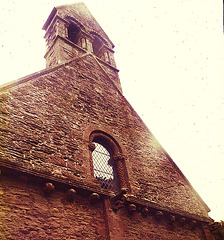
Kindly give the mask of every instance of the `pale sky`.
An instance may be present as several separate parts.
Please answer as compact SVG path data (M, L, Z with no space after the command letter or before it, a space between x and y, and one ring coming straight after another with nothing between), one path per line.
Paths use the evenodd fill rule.
M211 210L210 216L216 220L224 220L224 89L224 40L222 25L222 1L216 0L140 0L136 1L128 0L88 0L84 1L91 12L115 45L115 57L120 76L124 94L160 143L169 154ZM0 84L14 80L45 68L45 61L43 57L45 53L44 31L41 30L44 23L54 6L74 3L76 1L62 0L19 0L1 0L0 17L0 53L1 69Z

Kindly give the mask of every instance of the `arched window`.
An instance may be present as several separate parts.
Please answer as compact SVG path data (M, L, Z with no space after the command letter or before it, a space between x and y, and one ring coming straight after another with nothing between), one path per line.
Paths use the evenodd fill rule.
M103 42L99 37L95 36L95 37L92 44L93 49L93 53L97 56L100 57L100 51L104 44Z
M99 143L95 142L92 142L95 144L95 148L92 153L93 169L94 173L94 177L98 180L101 185L102 188L114 190L118 190L118 180L116 172L116 168L114 162L110 153L104 146Z
M80 30L80 28L73 23L71 23L68 28L68 36L69 40L76 44L78 41L78 37Z
M115 139L108 134L102 131L97 131L91 132L90 138L90 142L89 147L91 151L92 164L93 170L93 174L94 176L100 184L102 188L107 189L114 191L117 191L123 188L127 188L127 175L125 169L124 157L122 153L121 149Z

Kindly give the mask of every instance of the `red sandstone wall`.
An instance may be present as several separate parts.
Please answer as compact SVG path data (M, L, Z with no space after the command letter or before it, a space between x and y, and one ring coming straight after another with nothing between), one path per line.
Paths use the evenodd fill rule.
M151 212L146 215L142 215L141 213L137 211L132 214L127 211L127 209L121 209L116 212L110 212L110 225L112 234L111 235L111 240L122 239L126 239L141 240L145 239L156 240L194 240L205 239L204 233L200 224L195 227L193 227L188 223L182 223L178 221L172 223L167 217L158 218ZM116 229L118 231L113 231Z
M126 164L132 191L134 195L145 198L172 209L179 209L203 216L207 216L207 211L198 200L195 194L172 162L124 98L109 80L91 56L73 62L69 65L47 75L29 81L11 90L4 95L6 99L3 107L9 114L4 114L9 121L2 119L2 135L3 139L1 145L2 159L30 169L63 178L68 178L91 182L93 178L91 174L90 153L88 149L88 138L84 139L90 127L101 129L107 131L118 139L123 148L126 159Z
M88 137L91 132L90 129L100 129L107 132L117 139L123 150L131 189L133 195L153 202L163 207L176 211L183 211L203 217L207 217L207 210L201 203L185 179L122 95L118 91L99 66L92 56L87 56L58 68L54 71L41 75L8 90L1 95L1 122L0 161L6 166L11 166L69 181L74 180L83 186L89 185L95 188L99 187L91 174L90 152L88 148ZM72 236L76 234L74 239L105 239L105 226L103 225L102 206L97 208L90 206L85 199L79 196L73 205L62 202L63 194L59 191L47 199L41 193L41 186L31 185L27 188L14 180L5 179L1 184L3 200L1 204L2 210L2 220L6 235L11 233L12 239L21 239L14 236L31 236L36 234L45 240L49 230L49 239L62 239L57 236ZM193 231L178 225L173 227L166 222L159 222L151 216L144 218L137 213L130 217L121 210L116 213L109 209L108 214L111 226L112 236L116 236L116 229L123 232L118 234L116 239L203 239L203 234L200 229ZM97 226L92 226L92 222L99 222L102 233L97 232ZM80 231L84 234L85 238L81 238ZM32 230L38 228L38 234Z
M193 240L206 239L200 222L196 226L192 226L190 221L171 221L168 215L158 216L152 211L144 215L138 208L135 213L130 213L125 206L116 211L113 211L109 200L101 198L100 202L90 203L89 193L79 190L71 203L66 197L66 191L70 188L63 184L59 184L55 183L55 190L50 194L44 193L43 187L46 180L3 169L1 174L0 191L1 202L0 203L0 239L7 240L38 239L77 239L92 239L103 240L108 239L108 232L110 232L110 240L119 240L123 239L130 240L154 239L171 240Z
M23 175L9 174L5 175L3 170L0 185L0 239L5 240L23 240L28 239L45 240L50 239L55 240L80 239L97 239L106 240L106 231L105 220L101 201L95 204L90 204L88 195L80 194L76 195L74 202L69 202L66 198L66 187L60 187L56 185L56 189L52 194L48 195L44 194L43 187L44 182L37 179L27 178Z

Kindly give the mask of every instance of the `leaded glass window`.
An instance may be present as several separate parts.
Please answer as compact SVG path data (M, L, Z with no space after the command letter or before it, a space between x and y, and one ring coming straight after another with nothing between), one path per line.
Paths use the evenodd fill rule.
M96 142L94 142L95 146L95 148L93 152L92 153L93 165L94 177L98 180L101 185L102 188L114 190L114 191L118 189L118 185L115 168L111 155L107 149L102 145Z

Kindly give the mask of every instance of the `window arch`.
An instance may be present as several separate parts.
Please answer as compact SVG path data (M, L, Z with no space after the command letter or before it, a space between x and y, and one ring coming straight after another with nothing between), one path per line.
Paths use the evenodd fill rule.
M99 37L95 36L95 37L92 44L93 49L93 53L98 57L100 57L100 52L104 44L103 42Z
M107 189L114 191L118 191L122 189L127 189L127 180L125 168L124 163L124 157L122 153L121 148L118 144L115 139L108 134L102 131L93 131L90 135L89 144L89 148L91 152L92 165L92 169L93 175L97 180L100 184L102 188Z
M69 27L68 28L68 36L69 40L76 44L78 41L78 36L80 32L80 28L75 24L74 23L70 23Z

